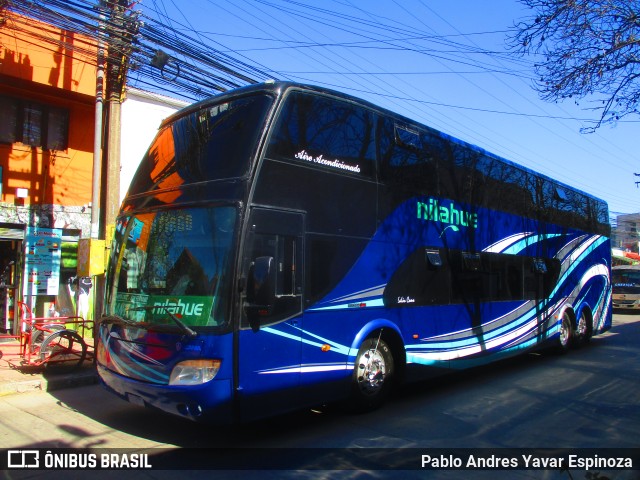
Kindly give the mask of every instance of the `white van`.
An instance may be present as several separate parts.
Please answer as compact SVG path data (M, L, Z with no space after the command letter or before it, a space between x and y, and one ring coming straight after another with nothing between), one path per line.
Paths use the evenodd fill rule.
M612 268L612 284L613 290L612 301L614 309L640 309L640 265L628 266L617 266Z

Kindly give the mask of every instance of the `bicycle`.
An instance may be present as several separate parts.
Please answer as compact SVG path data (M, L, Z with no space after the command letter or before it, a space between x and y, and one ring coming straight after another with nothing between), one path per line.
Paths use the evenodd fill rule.
M59 369L74 370L80 367L90 353L88 345L75 329L66 328L69 323L85 329L88 322L80 317L34 317L26 304L19 302L21 317L21 333L17 335L0 335L0 338L18 341L18 345L11 345L18 348L18 353L7 360L11 367L45 367L51 369ZM4 357L2 350L0 350L0 358Z

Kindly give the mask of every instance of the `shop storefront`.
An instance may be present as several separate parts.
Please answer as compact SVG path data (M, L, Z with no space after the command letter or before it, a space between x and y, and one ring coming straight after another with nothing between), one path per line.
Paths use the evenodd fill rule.
M7 223L0 223L0 331L7 333L14 333L17 327L16 321L19 314L16 308L21 298L21 288L22 278L21 273L23 244L26 229L26 225Z
M5 333L16 334L20 331L20 319L29 314L38 317L65 317L80 316L86 320L92 317L93 305L92 284L90 278L77 278L78 256L78 244L81 232L74 229L58 229L31 227L19 224L0 223L0 324L0 330Z

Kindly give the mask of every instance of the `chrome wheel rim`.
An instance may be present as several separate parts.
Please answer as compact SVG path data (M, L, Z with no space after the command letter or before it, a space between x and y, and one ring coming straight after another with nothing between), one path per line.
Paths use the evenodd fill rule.
M587 332L587 321L586 317L583 312L580 317L577 327L577 331L578 335L582 337L586 336Z
M570 335L570 321L566 315L564 315L561 322L560 331L560 342L562 346L567 346L569 341Z
M376 349L369 349L362 354L358 359L357 381L360 391L366 395L370 396L376 394L383 388L386 371L386 364L382 353Z

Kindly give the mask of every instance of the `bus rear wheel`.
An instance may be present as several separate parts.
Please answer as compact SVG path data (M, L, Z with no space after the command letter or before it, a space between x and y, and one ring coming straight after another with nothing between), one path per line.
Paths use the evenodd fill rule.
M389 392L394 373L394 359L390 347L380 336L367 338L360 347L354 367L352 382L352 402L355 409L363 411L368 411L379 407L385 400Z
M583 309L577 322L576 329L576 335L575 342L578 347L586 344L590 341L592 334L591 322L590 318L585 309Z

